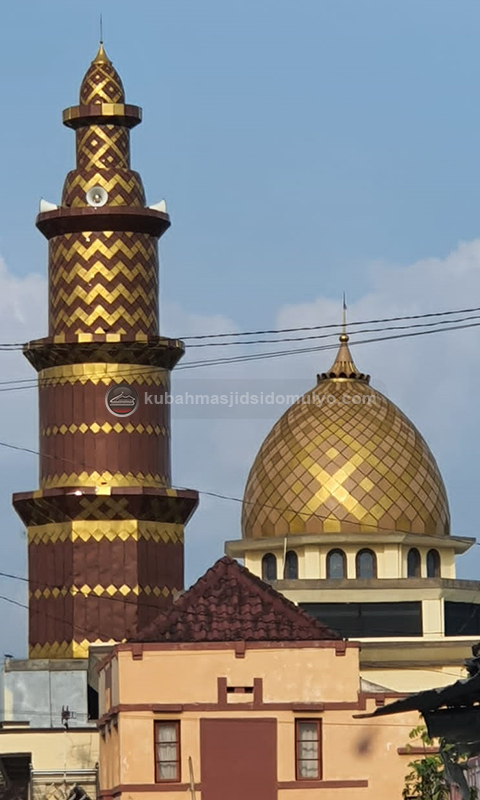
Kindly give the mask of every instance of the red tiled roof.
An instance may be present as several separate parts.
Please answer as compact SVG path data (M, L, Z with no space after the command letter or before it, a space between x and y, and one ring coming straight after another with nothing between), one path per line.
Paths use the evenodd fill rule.
M169 610L161 614L150 624L129 640L137 642L191 642L268 641L337 640L341 637L313 618L233 559L225 557L216 562L194 585L179 598Z

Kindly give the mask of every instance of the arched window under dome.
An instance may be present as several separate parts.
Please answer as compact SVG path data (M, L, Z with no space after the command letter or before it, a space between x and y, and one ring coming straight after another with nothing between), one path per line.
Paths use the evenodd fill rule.
M263 556L262 561L262 579L266 581L272 581L277 579L277 560L275 555L271 553L268 553Z
M369 579L377 577L377 565L375 553L369 549L363 549L358 552L356 558L356 578Z
M287 551L285 559L285 579L298 579L298 557L296 551Z
M346 560L345 553L340 549L334 549L329 552L327 556L327 578L334 579L342 579L347 577Z
M428 551L427 556L426 565L427 563L427 578L440 577L441 575L441 563L440 556L437 550L432 549Z
M407 558L407 577L410 578L421 577L421 561L420 554L417 548L411 548L408 553Z

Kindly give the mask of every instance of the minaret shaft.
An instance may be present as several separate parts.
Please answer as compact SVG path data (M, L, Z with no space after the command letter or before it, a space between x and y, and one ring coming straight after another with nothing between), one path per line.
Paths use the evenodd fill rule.
M141 176L130 168L130 129L142 119L140 109L125 104L122 82L101 47L82 83L79 106L64 111L64 123L76 131L77 167L66 176L60 209L38 215L37 225L49 242L49 337L26 345L25 354L39 374L40 490L14 496L14 505L29 531L30 657L85 657L89 643L123 639L130 632L149 623L183 586L183 527L199 501L196 493L171 489L170 467L170 417L165 395L169 390L170 371L183 353L183 343L158 336L158 239L170 225L168 215L146 208ZM135 409L108 404L109 391L119 404L137 398Z

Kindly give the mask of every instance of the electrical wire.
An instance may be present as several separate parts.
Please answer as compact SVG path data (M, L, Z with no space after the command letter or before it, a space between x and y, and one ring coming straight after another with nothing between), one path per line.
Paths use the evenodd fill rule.
M341 331L337 325L337 330L332 333L295 337L282 337L275 339L260 339L242 340L230 342L217 342L197 344L191 344L188 346L189 350L193 348L221 346L235 346L257 344L266 344L301 341L324 339L328 338L337 337ZM355 335L367 333L375 333L380 331L405 330L415 328L430 328L448 324L453 325L457 323L479 319L478 315L463 317L456 319L423 323L419 323L407 325L395 325L378 328L365 328L355 331Z
M276 358L338 349L338 342L305 348L293 348L285 350L261 352L194 361L189 361L177 367L176 372L211 366L242 363ZM428 335L472 328L480 326L480 321L456 325L454 320L451 327L447 327L376 337L350 342L350 346L375 343ZM14 379L0 382L0 392L17 391L21 389L31 389L58 384L58 378L32 378L30 379ZM125 376L120 372L115 372L115 377L126 378L158 374L160 368L143 367L139 365L138 370L132 370L131 365ZM105 377L109 377L106 367Z
M258 330L239 332L228 332L209 334L200 334L175 337L183 341L188 341L204 339L231 338L246 336L263 335L309 331L339 328L338 323L331 323L320 325ZM358 326L410 320L424 319L436 317L443 317L451 315L480 312L480 307L458 309L412 315L403 315L357 321L348 321L348 329ZM0 343L0 350L5 350L14 349L21 350L28 344L30 349L40 348L44 346L44 342L41 339L27 343L22 342Z
M257 330L242 332L219 333L211 334L194 335L178 337L183 341L187 341L208 338L239 337L243 336L264 335L305 331L309 331L341 327L336 323L320 325L284 328L277 329ZM405 315L385 318L381 318L358 321L348 321L348 328L368 324L382 324L388 322L394 322L408 320L425 319L439 316L441 317L458 314L475 313L480 311L480 307L474 307L465 309L449 310L441 312L433 312L415 315Z
M94 465L87 462L41 452L41 451L10 443L4 441L0 441L0 447L13 450L19 452L25 452L29 454L73 464L95 471L98 469L98 465ZM257 505L257 501L252 501L232 495L223 494L218 492L198 489L193 490L186 487L172 484L168 487L180 491L194 491L198 494L208 496L217 499L244 504ZM326 516L307 511L297 511L297 515L309 518L313 517L322 520L327 520ZM383 527L373 523L363 523L362 521L361 526L372 528L376 531L383 532L391 532L391 527ZM260 507L265 509L285 511L285 508L267 503L261 503ZM410 534L411 531L395 528L396 533ZM79 487L70 487L75 491ZM475 542L476 545L480 545L480 542ZM83 488L96 488L92 486Z

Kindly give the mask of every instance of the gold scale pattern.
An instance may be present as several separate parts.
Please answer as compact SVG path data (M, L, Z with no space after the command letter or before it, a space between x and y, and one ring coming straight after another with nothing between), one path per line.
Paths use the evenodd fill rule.
M244 496L242 523L243 537L252 538L308 533L367 533L398 531L444 536L449 534L449 509L444 485L432 452L416 428L394 404L364 381L339 378L319 381L318 385L287 411L276 424L263 443L250 472ZM345 401L345 395L360 397L360 404Z
M97 638L94 641L85 639L80 642L74 640L70 641L39 643L29 646L29 658L34 659L88 658L90 644L105 644L106 640ZM107 642L113 644L115 641L111 639Z
M47 367L39 372L39 384L41 388L62 385L74 385L79 382L82 386L88 383L95 385L101 384L108 386L115 384L119 384L130 381L139 385L169 387L168 373L162 368L143 365L115 363L95 363L64 365L57 367Z
M153 474L140 472L135 474L130 472L123 474L119 472L114 472L106 471L100 472L96 471L90 472L83 471L80 473L66 473L49 475L41 480L41 489L48 489L57 488L65 486L74 486L85 487L101 485L107 485L111 487L143 486L145 487L162 488L168 485L167 477L157 474Z
M57 523L33 526L28 529L28 544L43 544L70 541L75 542L79 541L88 542L92 540L98 542L104 539L108 541L125 541L130 540L137 541L141 540L177 544L183 543L183 525L171 523L157 523L140 521L130 519L126 520L110 520L106 521L94 520L85 521L83 520L62 524Z
M52 588L46 587L42 589L38 588L34 591L29 591L29 598L35 598L36 600L63 597L67 595L74 597L80 594L86 597L93 595L100 597L105 596L110 597L119 594L125 597L130 594L137 596L144 594L148 596L152 595L156 597L167 597L178 590L162 587L146 585L142 586L138 585L130 587L125 584L118 587L112 584L105 586L98 584L93 587L85 584L81 586L73 585Z
M150 425L136 424L138 425L115 423L113 425L107 422L102 424L95 422L88 425L84 423L77 425L73 423L69 425L63 424L59 426L48 427L41 429L41 435L47 437L58 435L72 434L79 433L84 434L88 432L96 434L103 433L107 434L112 432L119 433L125 432L130 434L135 433L166 436L167 432L166 428L158 425Z
M98 333L108 332L122 334L129 332L156 333L158 329L158 291L156 242L148 235L129 232L121 233L103 232L99 233L71 233L53 239L50 243L50 334L61 332L78 334L87 332Z

